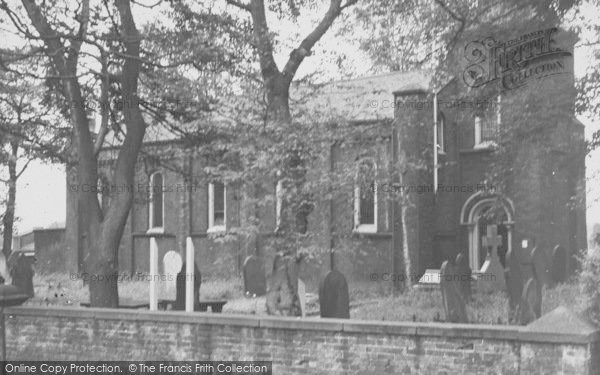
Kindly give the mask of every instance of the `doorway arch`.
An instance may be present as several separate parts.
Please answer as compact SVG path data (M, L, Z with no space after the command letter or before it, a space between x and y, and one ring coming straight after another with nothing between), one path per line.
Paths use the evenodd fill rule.
M482 245L482 239L486 232L488 225L498 225L498 234L502 236L503 240L503 244L498 250L498 255L502 263L504 263L505 254L512 249L512 243L514 223L514 206L511 200L505 196L484 194L478 191L466 200L461 210L461 218L460 223L468 228L468 249L469 265L473 271L478 271L485 260L486 252Z

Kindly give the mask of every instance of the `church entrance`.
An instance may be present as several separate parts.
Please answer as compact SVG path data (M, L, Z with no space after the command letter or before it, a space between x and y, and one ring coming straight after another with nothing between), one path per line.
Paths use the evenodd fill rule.
M513 222L513 213L512 204L508 199L495 196L482 197L480 194L475 194L466 201L461 212L461 224L467 226L468 230L468 248L469 265L472 270L476 271L480 270L486 259L489 247L485 243L489 228L495 227L493 231L498 234L494 240L498 248L498 256L502 265L504 266L506 255L511 247Z

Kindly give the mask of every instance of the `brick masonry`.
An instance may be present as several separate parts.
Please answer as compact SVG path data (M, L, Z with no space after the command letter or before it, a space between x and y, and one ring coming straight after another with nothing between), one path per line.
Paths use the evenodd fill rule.
M273 360L273 374L534 374L600 374L600 331L584 334L536 332L525 327L402 322L394 323L310 318L304 319L201 313L158 312L99 309L18 307L5 309L3 316L4 331L0 338L0 343L5 343L2 359L11 360L178 360Z

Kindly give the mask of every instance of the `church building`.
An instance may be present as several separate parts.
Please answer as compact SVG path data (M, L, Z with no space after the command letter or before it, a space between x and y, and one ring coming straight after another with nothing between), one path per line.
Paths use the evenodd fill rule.
M396 72L328 84L318 97L319 110L336 111L336 116L357 129L361 137L332 145L325 162L314 166L315 172L327 174L354 164L354 184L341 195L319 199L310 215L308 227L321 251L302 271L309 282L318 280L333 264L351 280L368 281L374 273L380 278L408 277L416 281L428 268L439 268L442 262L463 252L473 270L480 270L488 250L482 243L489 225L494 225L500 237L498 255L503 263L507 250L528 252L533 245L543 248L548 257L557 244L567 249L570 272L575 266L575 256L586 247L584 128L574 117L573 107L575 98L572 62L562 57L535 62L511 71L491 72L483 80L470 81L469 71L443 79L424 71ZM159 258L171 249L184 254L186 237L191 237L195 245L197 263L203 275L218 277L240 273L245 258L252 253L261 256L269 273L275 251L267 243L276 234L280 205L277 192L282 188L275 180L272 184L272 204L261 211L261 234L255 246L248 246L235 230L244 224L244 195L239 187L219 181L202 182L194 177L205 173L206 160L174 134L149 128L136 172L133 204L123 236L119 253L119 269L125 273L148 272L149 238L158 238ZM78 261L73 268L82 266L81 245L85 232L79 225L76 193L67 188L67 246ZM113 161L119 146L107 146L100 154L101 171Z

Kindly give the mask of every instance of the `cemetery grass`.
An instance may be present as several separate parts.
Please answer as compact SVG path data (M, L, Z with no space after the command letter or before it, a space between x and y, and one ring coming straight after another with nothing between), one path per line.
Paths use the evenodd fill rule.
M388 296L351 302L351 318L358 319L386 321L444 322L445 318L441 292L439 289L431 290L413 289L397 296ZM473 300L467 304L468 322L475 324L508 324L508 299L504 292L487 294L473 293ZM553 288L544 288L542 300L542 315L547 313L559 306L566 306L581 314L584 309L583 301L580 292L580 287L577 283L572 282L558 285Z
M377 283L363 282L349 282L350 318L357 319L387 321L409 321L426 322L445 321L440 289L430 291L414 289L397 296L392 296L392 290ZM88 287L80 280L71 280L69 275L65 273L35 274L34 281L35 297L27 301L25 305L42 306L68 306L79 307L80 303L89 301ZM241 278L223 279L210 279L203 277L200 293L201 300L220 299L228 301L223 310L224 313L233 313L266 315L265 297L247 298L243 295L243 283ZM503 292L493 294L474 294L474 300L467 305L469 323L494 324L507 324L507 298ZM546 313L561 305L568 306L578 312L584 310L579 285L572 282L559 285L551 289L544 288L542 314ZM124 281L119 283L119 296L122 301L148 302L148 281ZM307 316L319 316L319 307L317 293L316 288L308 288L307 301ZM159 299L174 299L175 295L168 295L167 291L159 289Z

